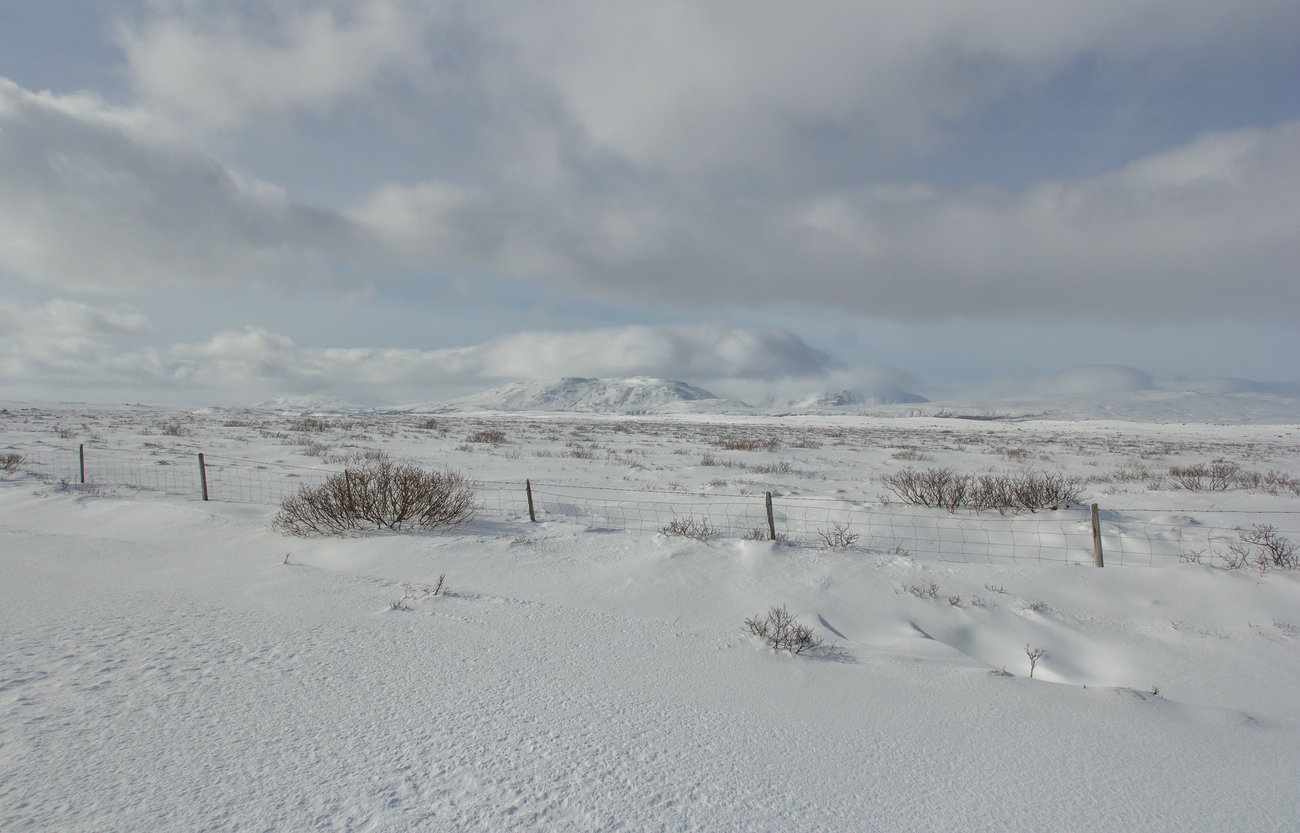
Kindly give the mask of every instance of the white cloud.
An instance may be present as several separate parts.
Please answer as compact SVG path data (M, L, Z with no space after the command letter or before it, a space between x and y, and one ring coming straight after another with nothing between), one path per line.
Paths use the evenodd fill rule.
M253 15L243 6L177 0L152 4L153 13L123 28L121 39L137 89L149 102L209 122L229 126L269 114L326 110L363 96L398 96L412 87L436 98L469 82L485 100L479 114L522 142L515 152L527 155L541 130L563 137L554 152L606 154L641 169L707 177L726 171L816 170L828 154L850 165L934 148L954 123L1009 93L1039 87L1083 60L1097 60L1113 70L1140 64L1157 69L1236 54L1246 42L1253 51L1292 48L1300 14L1294 4L1263 0L1226 4L1209 0L1073 0L1036 4L1013 0L919 0L907 4L834 0L811 5L765 0L744 3L665 0L653 3L612 3L584 0L526 3L449 0L266 0Z
M1121 169L1086 179L1041 182L1018 191L983 187L947 191L922 184L828 193L804 200L724 205L651 191L635 199L574 194L508 195L435 183L383 187L353 216L406 255L424 263L472 264L609 295L651 296L672 302L759 306L784 301L843 306L877 317L1129 317L1240 316L1275 319L1300 306L1300 285L1293 279L1300 252L1300 119L1271 128L1205 134L1185 146L1138 160Z
M135 26L122 26L119 38L137 89L150 101L209 125L228 125L290 109L325 110L341 98L362 94L390 74L408 75L418 67L424 27L430 23L408 4L386 0L368 0L358 3L266 3L250 20L226 5L187 3L155 4L165 10Z
M561 288L580 298L652 299L683 308L802 305L841 308L875 318L1282 317L1300 301L1293 265L1300 261L1300 122L1207 135L1098 177L1044 180L1019 190L868 184L883 159L930 150L962 119L1016 90L1045 84L1087 60L1114 72L1138 64L1175 69L1252 50L1286 50L1300 31L1300 5L1266 0L1227 4L1198 0L1072 0L1050 4L932 0L909 4L831 2L811 7L778 2L626 4L291 0L231 4L181 0L151 0L119 34L139 101L121 108L89 96L32 93L0 80L0 267L58 286L134 291L162 283L295 283L391 271L394 261L439 281L487 272ZM211 147L239 147L255 160L266 134L309 137L364 197L337 211L295 204L282 190L224 164L196 138L207 126ZM344 121L422 148L426 162L385 183L314 132ZM470 150L449 163L434 138L457 131ZM374 115L411 112L399 129Z
M160 373L158 356L152 351L123 351L113 343L120 338L145 332L149 325L146 317L137 310L123 305L107 310L63 299L55 299L39 306L29 306L0 298L0 378L10 391L42 390L45 396L69 379L96 389L102 384L131 385Z
M175 344L166 349L125 347L121 337L141 334L149 326L143 315L127 307L104 310L60 299L35 307L0 301L0 382L10 390L37 391L44 397L57 390L110 391L119 396L146 390L167 399L249 402L277 395L327 394L364 402L438 400L513 381L548 381L567 376L621 377L642 375L703 382L722 380L770 383L793 378L829 378L840 371L837 361L782 330L702 325L633 326L576 332L526 332L467 347L432 350L381 348L321 348L298 345L286 336L255 327L218 333L204 342Z
M338 266L365 248L364 232L332 212L291 205L279 189L241 176L183 140L179 130L144 111L111 106L87 94L62 96L29 92L0 77L0 264L29 278L60 285L128 291L158 283L258 281L292 283L313 275L333 280Z

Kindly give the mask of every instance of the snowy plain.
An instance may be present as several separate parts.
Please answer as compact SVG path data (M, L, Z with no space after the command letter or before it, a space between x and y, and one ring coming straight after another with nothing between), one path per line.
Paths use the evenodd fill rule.
M440 534L366 534L348 538L288 538L271 529L277 506L42 477L19 470L0 479L0 828L7 830L1294 830L1300 828L1300 575L1290 570L1227 569L1208 552L1199 564L1174 558L1107 568L1003 559L956 564L866 542L844 551L724 536L700 539L489 514ZM1170 467L1226 458L1246 469L1300 478L1300 419L1285 419L1294 399L1220 396L1189 399L1162 392L1019 418L1004 406L966 415L899 405L846 414L752 413L329 412L0 403L0 454L86 447L188 457L198 450L275 465L341 469L345 457L376 449L493 482L544 482L665 492L852 496L877 501L881 475L905 467L950 466L961 471L1057 470L1085 478L1084 500L1131 513L1246 529L1266 518L1300 541L1300 497L1285 490L1186 491L1166 476ZM744 631L743 620L782 603L836 649L792 657ZM765 440L749 451L724 447L737 436ZM1045 650L1031 680L1026 646ZM907 591L934 582L934 599Z

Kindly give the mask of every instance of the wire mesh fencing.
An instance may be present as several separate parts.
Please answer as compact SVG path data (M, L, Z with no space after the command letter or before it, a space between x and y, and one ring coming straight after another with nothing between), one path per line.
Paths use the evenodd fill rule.
M593 529L634 531L704 538L773 539L795 545L849 551L904 554L953 563L1093 563L1093 529L1088 507L1079 505L1019 514L933 509L873 501L763 493L736 494L638 489L552 483L477 481L473 483L479 515L497 521L570 523ZM99 446L66 447L42 445L25 450L22 468L51 482L125 487L220 501L276 505L306 486L319 486L339 470L260 461L178 448L118 449ZM1300 539L1300 512L1261 512L1176 509L1167 511L1101 511L1099 530L1106 565L1151 565L1192 560L1210 560L1241 540L1242 526L1201 522L1188 515L1199 514L1268 523L1290 540Z

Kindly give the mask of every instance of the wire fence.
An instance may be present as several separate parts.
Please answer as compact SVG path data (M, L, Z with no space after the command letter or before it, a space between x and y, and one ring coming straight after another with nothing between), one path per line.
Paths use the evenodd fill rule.
M775 538L796 545L914 555L954 563L1039 562L1092 564L1094 555L1090 510L1084 505L1019 514L931 509L874 501L765 493L735 494L677 491L653 491L599 486L481 481L474 483L479 514L497 521L571 523L594 529L758 539ZM147 490L218 501L276 505L303 487L320 485L339 469L264 462L179 448L121 449L97 446L63 447L44 445L25 451L21 468L50 482ZM1243 526L1200 521L1191 514L1224 516L1230 513L1181 508L1167 511L1101 511L1099 528L1106 565L1148 565L1211 558L1239 541ZM1249 512L1233 510L1225 520L1270 524L1291 540L1300 539L1300 511Z

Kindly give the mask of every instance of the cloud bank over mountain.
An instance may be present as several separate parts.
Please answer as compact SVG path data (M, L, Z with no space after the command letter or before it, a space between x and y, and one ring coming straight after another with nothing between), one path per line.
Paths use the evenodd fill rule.
M361 402L414 402L450 398L507 382L549 382L572 375L605 378L641 376L723 383L756 391L801 380L805 383L839 379L849 369L790 333L772 329L700 325L633 326L573 332L524 332L467 347L439 349L322 348L299 346L289 337L253 327L219 333L204 342L176 343L164 349L132 347L130 341L150 328L146 317L130 307L101 309L57 300L35 307L0 299L0 369L13 392L38 385L54 385L72 391L125 385L147 390L170 401L191 401L208 395L224 402L251 402L270 397L320 394Z

